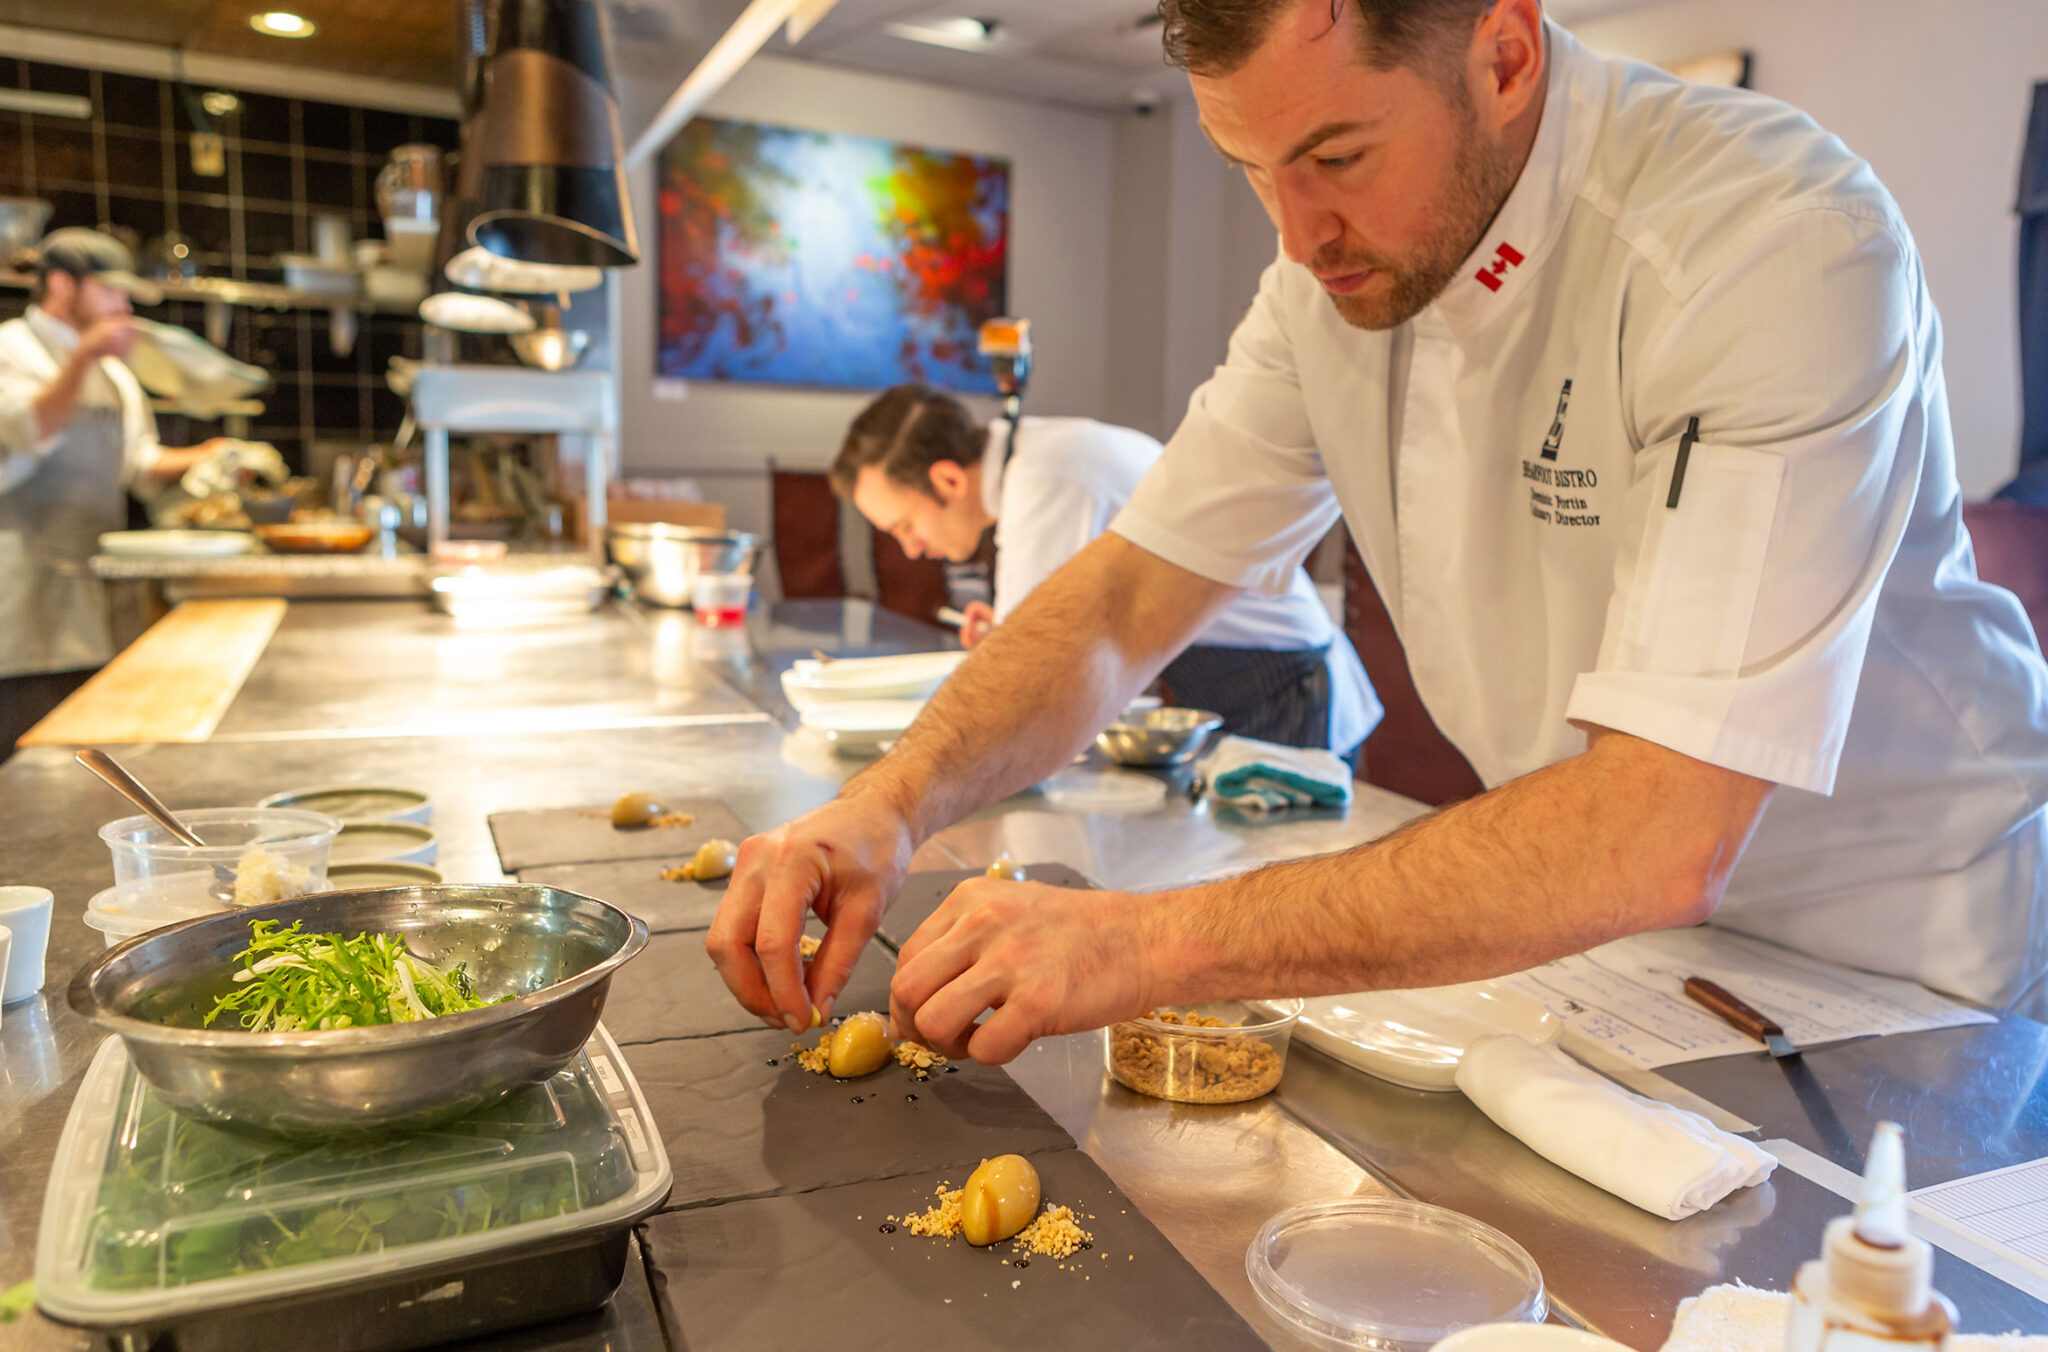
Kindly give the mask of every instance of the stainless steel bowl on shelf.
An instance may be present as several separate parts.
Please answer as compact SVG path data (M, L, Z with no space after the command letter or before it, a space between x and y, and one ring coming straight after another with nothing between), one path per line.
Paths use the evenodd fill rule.
M613 974L648 943L646 923L605 902L539 884L413 886L327 892L196 919L139 936L111 949L73 979L67 996L72 1010L122 1036L138 1071L168 1104L195 1116L292 1137L317 1138L389 1128L419 1129L456 1119L555 1073L577 1055L599 1020ZM514 998L480 1009L411 1023L313 1032L259 1033L203 1025L204 1014L234 985L235 956L248 946L250 921L300 922L307 933L401 934L412 953L443 966L462 962L484 996Z
M1222 726L1222 717L1209 711L1178 707L1165 707L1126 713L1096 736L1097 745L1113 760L1125 766L1154 768L1177 766L1192 760L1202 749L1211 734Z
M659 523L621 523L610 526L606 535L611 559L625 573L637 598L659 605L680 608L691 604L695 580L701 574L749 573L763 542L748 532L703 529Z

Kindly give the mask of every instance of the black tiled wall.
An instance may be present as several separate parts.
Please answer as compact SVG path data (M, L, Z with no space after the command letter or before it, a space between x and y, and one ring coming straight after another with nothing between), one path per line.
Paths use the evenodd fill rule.
M419 141L453 149L458 133L453 120L234 90L240 109L213 122L225 145L225 173L213 178L196 174L189 146L202 94L227 86L184 86L164 80L15 59L0 59L0 82L21 89L89 97L95 114L90 121L0 110L0 194L41 198L55 207L50 224L126 228L144 243L171 230L189 238L201 274L267 282L283 280L276 254L312 252L315 212L346 213L353 238L381 237L372 184L391 147ZM332 351L326 311L268 311L235 307L227 346L233 355L271 370L276 383L246 435L277 444L296 467L312 441L388 442L403 416L403 401L386 389L382 375L390 355L420 356L422 323L412 316L362 314L354 347L344 356ZM216 424L162 416L158 432L167 445L189 444L224 430ZM203 332L202 306L169 302L145 314ZM0 319L19 313L28 302L20 289L0 289Z

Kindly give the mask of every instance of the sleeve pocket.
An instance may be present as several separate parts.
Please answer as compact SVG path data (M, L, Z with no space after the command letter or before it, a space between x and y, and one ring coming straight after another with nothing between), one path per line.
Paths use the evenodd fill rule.
M1766 452L1696 443L1691 450L1677 508L1664 506L1668 473L1657 475L1630 590L1617 657L1621 669L1660 674L1715 677L1735 675L1741 666L1763 576L1764 562L1778 508L1784 472L1783 458Z

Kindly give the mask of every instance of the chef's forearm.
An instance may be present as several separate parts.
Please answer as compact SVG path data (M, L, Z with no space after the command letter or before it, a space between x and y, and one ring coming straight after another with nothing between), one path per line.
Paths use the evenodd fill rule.
M848 786L848 794L883 794L919 841L953 821L1058 770L1125 706L1237 592L1180 569L1114 535L1105 534L1034 590L1014 614L988 636L945 684L896 748Z
M1158 896L1164 947L1153 964L1171 983L1163 1003L1248 995L1311 995L1441 985L1502 975L1645 930L1697 923L1711 915L1774 787L1621 734L1605 733L1584 753L1432 815L1374 843L1346 853L1268 868L1211 886Z

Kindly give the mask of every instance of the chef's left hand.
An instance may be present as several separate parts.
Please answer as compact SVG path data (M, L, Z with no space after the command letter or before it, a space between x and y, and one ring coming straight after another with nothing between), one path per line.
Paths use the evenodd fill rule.
M902 947L891 989L891 1012L898 1035L911 1036L951 1057L969 1056L986 1065L1007 1063L1038 1037L1088 1030L1141 1014L1153 1006L1159 930L1154 899L1112 892L1068 890L1027 882L974 879L961 883Z

